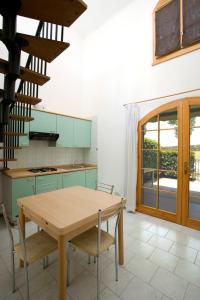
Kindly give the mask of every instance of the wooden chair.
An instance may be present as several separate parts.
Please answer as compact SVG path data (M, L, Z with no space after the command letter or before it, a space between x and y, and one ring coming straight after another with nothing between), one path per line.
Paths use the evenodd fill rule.
M16 289L15 280L15 253L23 263L26 277L27 296L26 299L28 300L30 299L29 292L29 285L28 266L33 263L39 260L43 259L43 268L46 268L48 263L48 255L57 249L57 242L43 230L39 231L32 235L24 239L21 229L20 223L17 217L17 222L19 233L19 237L20 242L15 245L14 242L13 233L6 212L4 204L0 203L2 210L4 218L9 234L11 245L11 259L12 281L12 292L14 293Z
M98 226L91 229L81 234L70 241L70 243L73 247L78 248L90 256L94 256L97 260L97 300L101 299L100 298L100 280L99 259L101 254L106 251L111 245L115 245L115 271L116 281L118 281L118 225L123 208L123 198L121 203L112 207L108 209L98 211ZM114 237L107 232L102 230L101 227L102 223L110 219L116 217L115 228L115 232ZM70 259L69 257L68 266L68 283L70 283ZM69 251L69 255L70 253L73 251Z

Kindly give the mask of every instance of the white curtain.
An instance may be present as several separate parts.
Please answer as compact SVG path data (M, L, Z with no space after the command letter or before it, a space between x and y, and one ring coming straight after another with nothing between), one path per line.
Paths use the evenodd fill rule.
M127 203L126 205L127 211L131 211L134 212L136 208L136 195L137 173L137 142L138 138L137 129L139 118L139 112L138 105L136 104L128 104L126 107L126 138L125 161L125 190L124 194L127 199Z

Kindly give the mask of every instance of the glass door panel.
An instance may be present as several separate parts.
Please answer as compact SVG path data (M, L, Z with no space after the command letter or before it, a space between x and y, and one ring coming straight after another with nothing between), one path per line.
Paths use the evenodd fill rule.
M178 179L177 175L178 169L178 110L172 106L173 108L160 112L146 122L141 127L141 160L140 167L141 165L140 204L148 211L153 209L154 213L162 214L168 215L173 214L173 218L176 219L177 205L177 199Z
M139 143L140 147L139 152L139 159L138 204L139 211L170 220L193 228L200 229L200 97L193 97L169 103L161 107L150 113L150 119L146 116L139 122L139 130L140 134Z
M200 106L190 106L190 154L189 175L190 173L189 180L189 191L188 195L189 199L189 211L188 218L196 220L200 220Z
M178 126L178 117L177 110L173 108L173 109L166 111L160 114L159 118L160 122L160 129L172 129Z
M160 190L159 193L159 209L167 211L167 212L176 213L176 193L168 193Z

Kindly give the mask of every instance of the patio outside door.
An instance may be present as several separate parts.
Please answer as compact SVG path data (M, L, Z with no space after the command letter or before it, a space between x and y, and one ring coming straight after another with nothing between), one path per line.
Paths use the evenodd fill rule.
M181 224L195 228L200 229L200 98L190 98L169 103L158 108L143 118L139 123L139 134L138 177L137 200L137 210L141 212L172 221Z

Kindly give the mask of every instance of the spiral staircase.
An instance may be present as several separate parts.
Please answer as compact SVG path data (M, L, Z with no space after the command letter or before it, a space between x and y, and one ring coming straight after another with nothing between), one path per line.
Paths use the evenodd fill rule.
M0 161L6 169L8 166L8 162L16 160L14 154L16 149L20 149L19 144L19 137L25 135L25 122L32 122L31 111L32 105L36 105L42 101L39 97L39 86L41 86L51 79L47 75L47 63L50 63L60 54L69 47L69 43L64 42L64 27L69 27L87 8L86 4L81 0L0 0L0 13L3 18L3 27L0 31L0 39L4 44L8 51L8 62L0 57L0 73L4 74L4 88L0 90L0 149L4 153ZM16 32L17 16L21 16L33 19L39 20L39 24L35 36L28 35ZM27 62L25 67L20 66L21 56L22 51L29 54ZM16 82L17 78L21 80L17 89Z

